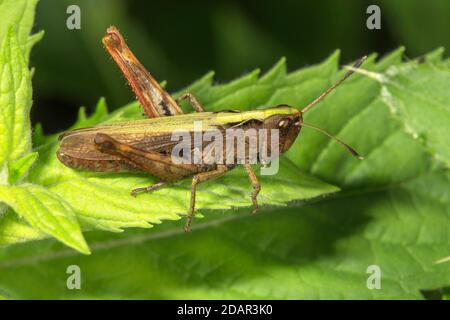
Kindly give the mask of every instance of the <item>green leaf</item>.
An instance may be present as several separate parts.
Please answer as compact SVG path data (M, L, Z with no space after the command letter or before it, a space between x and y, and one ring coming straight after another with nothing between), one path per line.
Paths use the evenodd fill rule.
M29 114L32 101L31 75L28 69L29 54L33 45L43 37L42 32L30 36L34 18L34 9L38 0L2 0L0 4L0 45L0 159L1 183L8 183L8 166L14 169L14 164L4 164L8 161L17 161L28 154L31 150L31 136ZM12 180L20 178L12 176ZM24 175L25 171L19 174ZM13 175L17 173L13 171Z
M4 217L0 221L0 246L23 242L33 240L37 240L45 237L45 234L36 229L32 227L28 224L10 209L6 213Z
M90 253L89 249L81 233L80 227L70 206L61 198L47 189L41 186L30 184L22 184L18 186L0 186L0 201L4 202L29 223L34 228L44 233L52 236L69 246L84 253Z
M9 174L9 183L11 184L15 184L24 178L30 168L34 163L38 157L38 153L36 152L32 152L16 161L10 165Z
M0 144L0 167L4 165L6 161L13 161L22 157L31 151L31 138L29 114L32 102L31 77L24 57L19 45L16 35L11 28L4 38L0 50Z
M185 235L176 223L168 222L155 232L128 231L126 235L110 235L103 233L90 233L88 238L93 252L92 256L84 257L61 247L56 247L48 241L7 248L0 254L0 287L17 298L99 298L182 299L188 297L192 299L359 299L421 299L420 289L441 287L445 283L450 283L449 265L435 265L434 260L448 252L449 244L448 238L450 213L448 186L450 173L439 171L381 189L355 193L300 207L266 212L255 217L249 216L245 213L226 217L219 213L208 212L204 221L195 223L192 234ZM71 264L78 265L86 276L83 280L82 290L76 292L65 289L66 276L63 271ZM369 265L378 265L382 271L381 290L369 290L366 285Z
M0 44L7 35L10 28L17 36L17 41L23 54L24 59L28 65L30 52L33 46L42 39L44 32L42 31L32 35L30 35L34 20L34 12L38 0L4 0L0 2L0 21L2 21L0 28Z
M304 116L304 121L324 128L350 144L365 156L365 161L358 161L348 155L340 146L314 131L304 128L292 149L282 159L279 175L261 177L262 191L260 200L264 204L279 206L289 204L287 208L264 206L260 215L248 216L248 208L222 211L231 207L246 207L250 205L247 177L240 169L199 189L199 208L205 218L195 220L192 234L183 234L180 221L166 221L151 230L135 229L119 234L101 232L95 229L116 231L133 226L145 227L163 220L175 220L186 211L189 198L189 181L134 199L127 194L132 187L151 184L152 178L142 174L111 174L85 173L65 168L55 158L57 143L55 135L38 147L39 157L27 179L43 186L69 203L82 225L92 231L85 233L93 253L90 257L82 256L49 239L8 246L0 250L0 291L5 297L25 298L163 298L312 299L316 298L399 299L422 298L421 290L441 288L450 285L450 270L447 263L434 263L449 255L450 239L450 173L423 140L412 137L398 118L392 116L390 101L386 99L385 91L390 82L378 82L369 76L355 75ZM338 69L339 51L321 64L287 74L284 59L262 77L255 71L229 84L213 85L210 76L198 81L193 90L208 109L248 109L286 103L302 108L344 73ZM396 77L392 70L401 70L411 64L400 62L404 49L400 48L377 63L373 54L363 65L363 69L386 80ZM11 219L8 213L0 222L0 243L13 243L14 228L21 228L24 237L42 238L39 234L29 235L21 219ZM96 119L107 122L142 117L136 102ZM67 291L65 269L72 264L79 265L85 277L81 291ZM368 269L372 264L381 268L381 290L367 289ZM426 57L423 64L441 73L441 53L435 52ZM433 97L437 101L448 101L446 93L438 89ZM407 99L418 106L422 101L399 94L397 100ZM2 225L9 227L9 242L2 237ZM438 131L432 130L427 133L433 142ZM327 197L319 196L337 191L338 185L343 191ZM444 72L439 79L445 83L449 80ZM75 126L90 118L83 115ZM408 72L421 71L420 66Z
M29 169L38 157L38 152L31 152L31 135L29 114L32 102L31 73L28 69L28 58L32 46L42 37L43 33L29 36L33 23L34 9L37 1L11 1L7 0L0 3L0 16L2 23L0 30L1 45L0 50L0 190L1 228L1 243L19 242L25 239L32 239L40 237L42 233L52 236L72 247L85 253L89 252L77 221L70 206L57 196L41 186L24 183L16 186L7 186L24 182L26 176ZM7 205L15 210L30 226L20 220L14 219L14 213L7 209Z
M450 146L448 142L450 135L450 93L448 89L450 86L450 69L440 64L440 55L442 55L442 50L437 51L436 63L426 63L421 64L414 61L410 62L399 67L393 67L388 70L388 78L386 83L383 88L383 96L391 111L402 123L405 129L413 138L418 139L422 142L434 157L445 163L447 167L450 166ZM434 58L428 54L428 60Z

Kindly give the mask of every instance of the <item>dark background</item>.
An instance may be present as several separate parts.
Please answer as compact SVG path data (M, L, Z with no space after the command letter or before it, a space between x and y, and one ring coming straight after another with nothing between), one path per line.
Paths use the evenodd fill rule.
M289 71L322 61L337 48L342 49L341 62L345 63L372 52L377 52L381 56L401 45L406 47L407 57L416 57L440 46L450 47L450 0L388 0L384 1L342 0L301 1L267 0L228 1L224 0L163 0L159 1L129 0L40 0L37 9L35 30L45 30L44 39L37 45L32 53L32 64L36 69L33 81L34 87L34 103L31 121L42 123L45 133L52 133L66 129L75 121L79 106L85 105L90 111L101 96L106 97L109 109L113 110L133 100L134 96L118 69L102 47L101 39L107 27L113 24L118 27L137 56L159 81L168 80L168 91L177 91L211 70L216 70L216 82L228 81L256 68L266 70L283 56L287 57ZM371 3L381 6L381 30L367 30L366 25L366 9ZM75 3L81 7L81 30L70 30L66 29L67 6Z

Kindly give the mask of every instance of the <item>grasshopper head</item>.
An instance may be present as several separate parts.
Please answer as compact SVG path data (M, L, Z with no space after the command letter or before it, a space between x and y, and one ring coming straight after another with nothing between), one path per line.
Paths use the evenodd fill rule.
M274 129L279 130L279 149L280 153L286 152L291 146L297 137L300 131L303 120L301 111L287 105L280 105L276 107L268 109L268 117L264 121L264 128L269 130Z

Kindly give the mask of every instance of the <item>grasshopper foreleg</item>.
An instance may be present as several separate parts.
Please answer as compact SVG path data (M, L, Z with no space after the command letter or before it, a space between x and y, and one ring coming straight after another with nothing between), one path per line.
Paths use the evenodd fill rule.
M185 93L178 98L176 100L178 104L182 101L188 99L193 108L198 112L205 112L204 106L201 104L194 94L190 93Z
M259 208L257 200L257 197L260 191L261 187L256 175L255 174L250 164L244 164L244 166L248 175L248 176L253 188L252 197L253 209L252 214L256 214Z
M159 189L168 184L168 182L164 181L160 181L156 183L147 187L144 187L136 188L131 191L131 195L135 197L140 193L148 193Z
M218 165L217 169L213 171L204 172L196 175L192 177L191 191L191 195L190 206L188 214L186 220L184 228L185 232L190 232L190 227L193 217L195 211L196 191L197 185L201 183L221 176L228 171L227 167L224 165Z

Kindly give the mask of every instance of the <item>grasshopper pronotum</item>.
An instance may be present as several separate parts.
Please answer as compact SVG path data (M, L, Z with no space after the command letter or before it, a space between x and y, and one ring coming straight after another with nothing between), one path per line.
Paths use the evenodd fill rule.
M358 60L350 71L323 93L301 110L285 105L249 111L236 111L206 112L203 106L192 93L185 93L176 101L168 94L141 64L128 47L118 30L112 26L107 31L103 39L103 44L120 68L131 86L149 119L138 120L75 130L60 136L60 147L56 155L62 163L69 167L81 170L108 172L118 172L136 170L144 171L160 179L157 183L148 187L134 189L130 192L134 196L142 192L151 192L171 183L187 177L192 177L190 205L184 229L188 232L195 210L195 201L197 185L201 183L223 175L241 163L244 167L253 186L252 199L254 214L258 209L257 197L261 188L247 155L242 161L238 161L234 147L231 156L234 162L229 163L205 161L198 163L174 161L173 151L177 142L172 139L173 131L182 130L193 135L196 129L194 122L202 121L202 133L215 129L220 132L241 129L244 134L254 129L258 137L260 131L277 132L278 137L277 146L277 155L284 153L289 149L299 134L301 127L308 127L319 131L334 139L356 157L362 159L354 149L322 129L303 123L303 114L324 98L348 77L361 65L365 58ZM197 112L189 114L184 114L178 103L186 98ZM211 149L204 148L199 159L211 158ZM223 147L224 156L230 156L230 148ZM264 146L271 148L271 142L264 140ZM261 162L261 156L257 151L256 162ZM247 139L244 148L249 151Z

